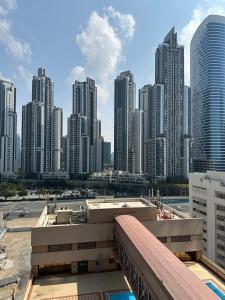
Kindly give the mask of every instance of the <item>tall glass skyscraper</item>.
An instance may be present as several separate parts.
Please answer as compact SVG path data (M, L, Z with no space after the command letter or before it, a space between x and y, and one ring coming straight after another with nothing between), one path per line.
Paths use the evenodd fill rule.
M132 172L132 126L133 114L135 105L135 101L136 87L133 74L129 70L121 73L117 77L114 82L114 152L114 169L117 170Z
M194 144L193 145L193 153L194 171L201 172L209 170L225 171L225 17L214 15L210 15L200 24L193 37L191 43L191 78L192 100L193 116L192 114Z
M13 83L0 79L0 174L8 175L16 172L16 138L17 124L16 103L16 89L13 84Z
M184 166L183 155L183 112L184 90L184 46L177 44L177 34L174 27L171 29L164 39L162 44L160 44L156 50L155 59L155 83L164 85L164 117L160 119L164 120L164 135L166 143L166 177L183 177L183 170Z

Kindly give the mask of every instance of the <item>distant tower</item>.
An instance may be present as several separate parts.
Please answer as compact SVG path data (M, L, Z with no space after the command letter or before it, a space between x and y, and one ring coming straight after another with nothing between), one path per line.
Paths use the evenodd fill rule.
M115 80L114 87L114 166L115 170L120 170L132 172L132 125L133 115L135 104L136 85L135 84L133 74L129 71L120 73Z
M62 108L54 107L54 108L52 112L52 120L51 131L52 129L51 138L51 148L52 152L51 159L52 159L51 170L53 172L61 171L62 153L62 142L63 122L63 113Z
M155 83L164 85L165 104L164 102L165 116L165 130L166 152L166 167L167 177L183 176L183 110L184 88L184 47L177 44L177 34L173 27L166 36L162 44L160 44L156 50L155 59Z
M86 117L87 123L87 134L89 146L88 153L89 151L89 169L90 173L94 172L96 167L96 132L97 110L97 88L95 84L95 80L91 79L92 78L88 78L83 82L75 81L73 88L73 114L79 114L82 116Z
M89 137L87 135L87 118L78 113L71 115L68 119L68 156L69 154L68 169L69 173L72 177L80 174L89 173L89 169L90 145Z
M200 25L197 29L192 39L190 51L191 61L190 77L192 97L193 143L193 163L195 172L205 172L208 170L221 171L225 171L225 58L225 17L217 15L209 15Z
M112 164L111 157L111 143L109 142L104 141L103 150L103 155L104 169L105 167L106 169L107 165L111 165Z
M34 177L39 176L44 173L44 116L45 118L44 109L44 105L42 102L32 101L23 106L22 107L22 131L21 154L21 167L22 175L26 177L30 177L30 176Z
M150 105L151 97L152 85L149 84L144 86L140 89L139 90L139 109L143 111L143 131L142 138L143 136L142 145L142 157L143 155L142 164L142 169L144 173L148 173L147 167L148 163L147 154L147 144L149 139L150 133Z
M46 69L40 68L38 70L38 76L33 76L32 85L32 101L43 103L44 107L44 172L50 172L51 170L51 156L52 152L51 147L51 130L52 120L51 122L52 115L52 111L54 107L54 84L50 77L46 77L45 70Z
M189 173L192 172L192 147L193 143L192 134L192 128L191 124L192 120L192 107L191 88L188 86L184 86L184 119L183 117L184 127L184 177L187 178L189 177Z
M55 172L61 170L61 157L62 147L61 143L62 135L62 109L54 107L54 85L52 81L48 76L46 78L45 69L39 67L38 72L38 76L33 76L32 85L32 102L29 103L23 106L22 111L22 132L21 155L21 163L22 175L26 177L30 176L39 177L44 173Z
M16 90L13 83L0 79L0 173L16 173L16 143L17 125L16 102Z
M61 163L61 167L62 171L67 171L68 169L68 137L67 135L62 137L62 154L61 159L62 159Z
M132 134L132 139L133 157L133 173L135 173L139 174L143 173L143 162L142 164L143 158L143 111L138 109L135 109L133 117Z

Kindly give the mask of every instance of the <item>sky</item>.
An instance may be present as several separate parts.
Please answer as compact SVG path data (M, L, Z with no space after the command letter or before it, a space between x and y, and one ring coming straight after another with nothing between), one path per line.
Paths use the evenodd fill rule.
M98 89L98 117L102 122L102 134L105 140L113 142L114 80L120 72L130 70L134 75L137 89L136 108L138 101L138 89L146 84L154 83L154 60L155 50L173 25L178 35L178 42L185 46L185 84L189 84L189 50L191 38L198 26L208 14L218 14L225 15L225 0L131 0L114 1L91 0L0 0L0 78L12 81L17 89L18 134L21 129L21 116L22 106L31 100L31 86L32 76L37 74L38 67L44 67L48 76L54 81L54 99L55 105L63 108L64 114L64 135L67 131L67 118L72 112L72 83L76 80L83 80L87 77L95 78Z

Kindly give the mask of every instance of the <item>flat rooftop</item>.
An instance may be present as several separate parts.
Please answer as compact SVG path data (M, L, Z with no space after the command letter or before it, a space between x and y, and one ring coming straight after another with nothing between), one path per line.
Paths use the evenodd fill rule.
M122 208L124 207L131 208L146 207L150 205L148 205L140 200L140 199L133 201L119 200L119 201L115 199L115 200L104 202L100 202L90 203L87 200L88 210L97 209L107 209ZM151 206L153 206L152 204Z
M190 270L201 280L205 282L210 281L211 281L221 289L224 293L225 295L225 282L220 279L216 274L202 263L201 262L189 261L191 262L186 262L184 263L188 268Z
M85 299L85 295L87 295L86 299L92 300L93 299L104 299L104 293L108 291L131 290L126 279L122 272L123 271L114 271L112 272L106 272L86 274L82 275L66 276L48 277L35 279L32 286L30 300L53 299L57 297L65 297L72 296L79 295L79 296L83 295L83 297L78 297L81 299Z
M104 299L104 294L106 291L131 290L127 280L122 271L114 271L112 272L106 272L86 274L81 275L65 276L58 276L46 277L35 279L32 286L30 300L53 299L57 297L61 297L83 295L88 295L88 299ZM225 293L225 286L223 281L204 265L200 263L192 261L188 261L184 263L188 269L192 271L198 278L204 282L206 282L210 280L216 285ZM99 294L99 298L95 297Z

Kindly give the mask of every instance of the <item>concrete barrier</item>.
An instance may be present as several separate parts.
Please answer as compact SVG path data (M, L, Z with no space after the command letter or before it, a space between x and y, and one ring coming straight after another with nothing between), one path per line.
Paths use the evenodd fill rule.
M29 300L31 295L33 280L33 275L31 274L29 279L27 283L27 285L25 289L24 296L23 294L22 300Z
M7 232L27 232L31 231L31 227L17 227L13 228L7 228Z

